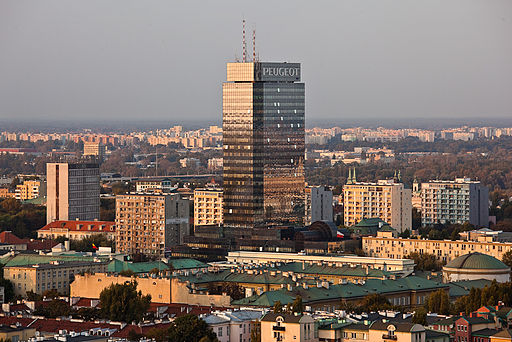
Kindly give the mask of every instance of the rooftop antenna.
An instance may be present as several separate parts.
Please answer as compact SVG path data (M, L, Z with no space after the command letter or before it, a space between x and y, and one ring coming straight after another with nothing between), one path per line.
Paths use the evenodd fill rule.
M253 29L253 62L256 62L256 45L255 41L256 39L256 31L257 30Z
M246 63L246 46L245 29L245 19L243 19L243 44L242 49L243 47L242 56L243 54L242 61L244 63Z

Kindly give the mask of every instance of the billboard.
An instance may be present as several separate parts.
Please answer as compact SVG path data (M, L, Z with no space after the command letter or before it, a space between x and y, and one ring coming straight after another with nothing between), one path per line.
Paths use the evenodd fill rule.
M282 63L264 62L256 63L255 74L256 81L265 81L288 82L296 82L300 81L300 76L301 72L300 67L300 63Z

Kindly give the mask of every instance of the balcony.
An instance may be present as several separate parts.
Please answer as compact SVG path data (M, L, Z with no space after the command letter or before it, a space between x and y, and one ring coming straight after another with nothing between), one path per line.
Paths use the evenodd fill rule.
M397 340L397 336L395 335L383 334L382 337L383 340L388 340L395 341Z

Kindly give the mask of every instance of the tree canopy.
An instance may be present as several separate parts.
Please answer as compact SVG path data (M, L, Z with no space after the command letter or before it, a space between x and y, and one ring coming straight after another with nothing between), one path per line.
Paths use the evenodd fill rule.
M143 296L141 291L137 291L137 283L134 281L124 284L112 284L100 293L100 298L101 312L104 317L111 320L125 322L129 323L134 322L140 322L148 309L151 301L151 296L149 295Z

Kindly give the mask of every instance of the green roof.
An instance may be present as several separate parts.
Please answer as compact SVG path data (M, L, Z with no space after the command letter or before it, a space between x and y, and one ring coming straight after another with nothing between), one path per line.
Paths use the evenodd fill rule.
M266 301L274 297L280 297L284 300L280 300L282 304L287 304L293 301L296 296L301 296L304 303L306 304L320 301L350 299L362 298L370 294L377 293L381 294L392 293L415 290L433 290L447 287L448 285L415 276L409 276L409 277L393 280L368 279L364 284L355 284L351 283L335 285L331 285L328 289L324 287L294 287L289 291L283 288L275 291L269 291L260 295L256 295L232 302L233 305L262 306L271 306L275 303L270 301L268 305L261 305L262 301L262 296L264 296Z
M484 254L476 252L460 256L454 259L447 263L445 267L449 268L468 269L509 269L509 267L499 260L489 255Z
M330 266L324 262L320 265L316 263L300 262L290 262L288 263L276 264L276 267L269 267L261 266L260 269L275 270L283 272L292 272L298 274L312 274L327 275L350 276L362 278L377 278L382 279L393 274L387 271L376 269L366 269L360 266L353 267L347 266L338 267L336 266Z
M34 254L17 254L19 255L5 257L1 259L0 263L4 264L5 267L20 266L24 266L40 264L47 264L53 261L92 261L99 257L95 256L67 255L60 255L54 256ZM103 259L101 257L98 258Z
M391 227L388 223L379 218L369 218L367 219L363 219L356 224L348 228L355 233L360 234L375 234L379 231L395 231L395 229Z
M161 261L141 262L136 263L117 260L116 258L109 263L107 270L108 272L117 273L124 271L130 270L136 273L149 273L151 270L156 269L163 271L169 269L169 265ZM169 260L169 264L172 264L174 270L178 271L182 270L200 268L204 268L208 267L208 265L197 260L193 259L173 259Z
M246 272L242 273L236 272L231 272L231 270L224 270L219 272L208 272L185 276L183 275L178 275L178 278L183 281L187 281L191 283L200 284L215 282L229 282L244 283L267 284L294 284L295 282L290 278L278 273L274 274L274 275L269 272L262 272L258 274L250 274ZM312 283L315 281L307 281Z
M477 288L481 289L493 283L489 280L483 279L478 279L476 280L467 280L461 281L451 282L447 284L450 288L449 293L450 297L459 297L467 295L470 293L471 288Z

